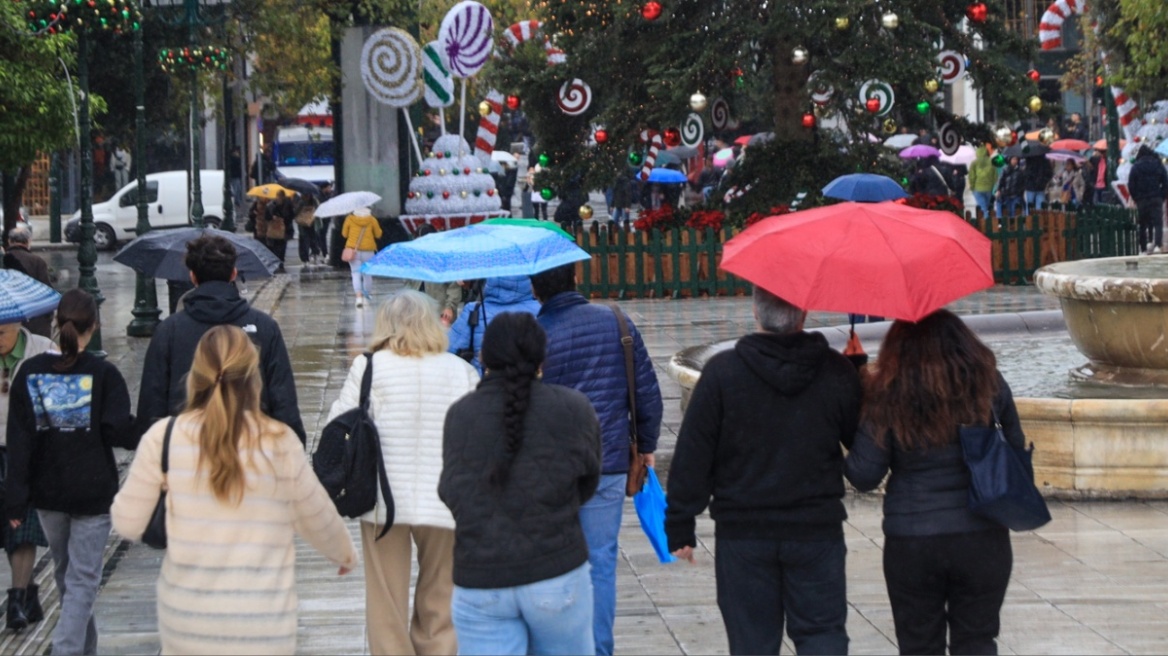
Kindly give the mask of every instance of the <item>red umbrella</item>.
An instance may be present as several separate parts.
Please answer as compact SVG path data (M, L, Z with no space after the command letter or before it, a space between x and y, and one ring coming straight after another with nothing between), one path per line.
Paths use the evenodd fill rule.
M915 321L957 299L993 285L990 240L953 213L920 209L896 203L855 203L847 202L769 218L755 224L725 244L721 267L805 309L875 315Z
M743 146L748 145L752 135L743 135L734 140L734 144Z
M1086 150L1091 147L1091 144L1085 141L1077 139L1073 139L1068 138L1054 141L1050 144L1050 148L1054 150L1058 150L1081 151Z

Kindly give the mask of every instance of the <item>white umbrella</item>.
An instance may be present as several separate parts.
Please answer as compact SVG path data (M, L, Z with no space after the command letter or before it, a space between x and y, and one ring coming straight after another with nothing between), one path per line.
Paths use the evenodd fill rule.
M506 164L512 166L516 166L518 163L517 159L510 153L504 150L493 150L490 158L497 162Z
M380 196L371 192L360 191L343 193L322 203L314 213L316 217L345 216L360 208L370 207L381 200Z
M919 135L909 134L897 134L885 140L884 144L886 147L899 150L916 144Z
M951 155L942 154L939 161L955 165L967 165L973 162L976 157L975 149L970 145L964 144L959 147L957 151Z

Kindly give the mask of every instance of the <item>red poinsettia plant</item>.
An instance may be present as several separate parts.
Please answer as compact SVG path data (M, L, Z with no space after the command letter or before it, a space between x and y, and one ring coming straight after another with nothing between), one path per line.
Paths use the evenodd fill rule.
M639 231L648 231L653 229L664 230L674 226L675 222L674 209L669 205L666 204L657 209L644 209L640 211L639 217L634 223L634 227Z
M726 216L723 211L714 209L702 209L700 210L695 210L691 213L686 225L691 228L700 229L711 228L715 231L720 231L725 221Z
M921 193L916 193L907 198L900 201L909 206L924 209L938 211L947 211L955 214L960 217L963 217L964 206L955 198L948 195L933 195Z
M793 211L789 204L781 204L770 208L768 212L754 212L747 216L744 223L746 228L764 219L772 216L788 214Z

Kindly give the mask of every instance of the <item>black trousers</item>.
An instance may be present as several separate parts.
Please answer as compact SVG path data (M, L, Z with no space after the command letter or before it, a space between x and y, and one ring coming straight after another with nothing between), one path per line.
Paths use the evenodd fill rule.
M311 255L321 255L323 251L318 235L314 227L297 224L298 240L298 251L300 262L305 263L309 260Z
M1000 613L1012 568L1012 550L1008 531L1004 528L980 532L918 537L886 536L883 556L885 577L892 610L900 654L945 654L947 632L949 654L997 654L996 638L1000 628Z
M1151 200L1142 200L1137 202L1137 214L1139 226L1140 238L1139 246L1142 248L1150 244L1163 247L1163 202L1157 198Z

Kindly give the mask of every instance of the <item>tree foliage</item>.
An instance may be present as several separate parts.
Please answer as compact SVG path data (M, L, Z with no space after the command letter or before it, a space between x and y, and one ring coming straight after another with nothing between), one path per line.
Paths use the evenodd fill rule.
M1168 97L1168 40L1164 39L1168 31L1168 4L1162 0L1122 0L1117 3L1094 3L1090 5L1094 16L1105 29L1104 45L1111 53L1113 64L1110 80L1146 102Z

